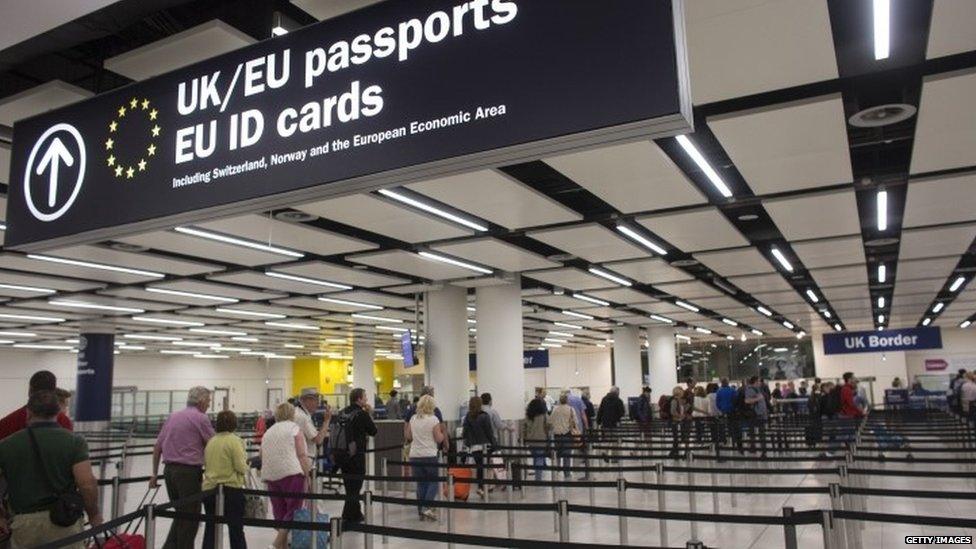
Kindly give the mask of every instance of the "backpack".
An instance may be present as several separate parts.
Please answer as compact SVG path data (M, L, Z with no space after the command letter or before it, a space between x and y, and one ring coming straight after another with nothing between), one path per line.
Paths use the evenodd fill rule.
M658 399L659 414L661 419L669 422L672 418L671 411L671 401L672 397L668 395L663 395Z
M329 439L330 449L333 461L340 459L353 457L357 455L357 445L351 434L351 424L357 412L354 411L350 412L341 412L330 425L329 430Z
M832 391L823 397L822 396L821 411L822 415L829 416L837 415L841 408L841 387L835 387Z
M651 421L653 416L649 398L645 398L641 396L634 407L634 419L638 421Z
M744 387L738 390L735 398L734 411L741 419L753 419L755 416L755 411L752 405L746 403L746 388Z

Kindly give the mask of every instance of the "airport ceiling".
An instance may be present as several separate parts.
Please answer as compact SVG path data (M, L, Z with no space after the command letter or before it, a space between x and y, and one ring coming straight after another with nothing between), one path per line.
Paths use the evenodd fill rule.
M419 292L450 285L473 289L521 278L526 346L607 347L615 325L659 326L671 322L683 336L706 341L924 325L956 327L976 318L976 192L976 122L971 101L976 95L976 3L969 0L892 0L889 52L876 55L871 0L691 1L685 2L696 132L686 138L631 142L488 170L199 224L31 255L5 249L0 254L0 340L19 346L71 346L81 325L110 321L118 326L122 351L292 356L319 353L346 357L354 339L375 340L379 349L395 355L398 334L422 321ZM372 3L368 0L90 1L94 13L65 13L61 2L39 0L30 17L4 13L5 25L28 33L0 50L0 125L264 39L275 22L294 28ZM0 181L8 178L9 127L0 146ZM896 108L864 114L864 109L901 103L918 110L903 120ZM475 338L477 326L472 306L470 330Z

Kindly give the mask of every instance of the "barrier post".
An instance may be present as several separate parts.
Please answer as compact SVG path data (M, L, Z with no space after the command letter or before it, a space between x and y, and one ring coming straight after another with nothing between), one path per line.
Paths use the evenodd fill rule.
M736 469L736 464L739 463L735 460L734 451L730 451L730 457L728 460L729 467L734 470ZM737 495L734 491L730 493L730 501L732 509L737 507ZM729 486L734 488L735 484L735 476L734 472L729 472Z
M821 521L823 536L823 549L839 549L835 543L835 537L833 533L833 518L829 510L821 510Z
M342 519L338 517L332 517L330 520L330 543L331 549L342 549L342 524L341 526ZM318 536L313 531L313 540Z
M120 496L120 483L119 472L117 469L116 476L113 478L112 483L111 512L111 519L118 518L119 514Z
M448 501L453 503L455 500L454 479L452 475L448 474L447 478L448 494ZM449 534L454 534L453 515L453 507L447 507L447 529ZM449 549L453 549L454 545L452 542L448 544Z
M784 524L784 533L785 549L797 549L798 546L796 528L796 524ZM782 511L784 519L789 519L793 517L794 513L794 507L783 507Z
M669 546L668 538L667 523L666 519L662 518L659 521L660 546L665 547ZM666 499L664 490L660 488L657 490L658 504L658 511L666 511ZM658 462L656 465L656 483L663 486L665 478L664 475L663 463Z
M847 549L846 530L849 520L841 523L832 514L832 530L835 541L834 546L839 549ZM829 486L829 492L831 504L831 511L843 510L843 504L840 489L840 485L832 482Z
M507 502L510 507L506 511L508 537L513 540L515 536L515 517L514 512L511 508L511 506L514 502L514 484L506 490ZM511 462L508 464L509 472L509 478L514 480L514 473L517 464Z
M154 548L156 546L155 541L155 506L151 504L145 506L145 515L144 536L146 544L146 547Z
M557 511L559 519L559 539L560 543L568 543L570 539L570 530L569 517L568 502L565 500L559 500L557 507Z
M372 492L368 490L364 492L365 519L364 520L365 524L369 525L373 525ZM364 533L364 545L365 549L373 549L373 535L369 533Z
M697 493L692 490L688 492L689 496L689 511L693 514L697 513ZM692 541L698 540L697 521L692 520L690 523L690 530ZM695 477L692 471L689 470L687 474L687 482L689 487L694 488L695 486ZM691 467L693 462L693 455L689 450L686 460L688 467Z
M557 486L556 488L557 477L558 461L557 454L553 451L552 469L550 469L550 482L552 483L551 490L552 502L554 506L558 506ZM558 508L556 508L556 512L554 515L554 532L558 533L559 529L559 525Z
M381 463L381 474L384 478L381 484L381 496L387 496L388 482L385 478L388 474L388 458L382 458ZM381 504L381 526L386 527L388 516L388 509L387 504L384 500ZM388 541L388 538L384 533L381 537L381 543L385 545Z
M719 495L717 491L713 491L712 495L713 503L713 514L719 514L720 510ZM718 485L718 477L714 470L711 474L711 480L713 488Z
M218 484L217 488L215 508L215 513L216 517L223 517L225 505L224 496L224 484ZM222 549L223 545L223 525L214 519L213 529L214 527L214 544L217 549Z
M618 509L626 509L626 479L622 478L618 478L617 482L618 502ZM628 545L628 520L626 516L621 515L619 518L620 544L623 545Z
M98 505L99 509L105 509L104 501L105 503L105 492L106 488L103 486L98 486ZM99 474L98 478L103 480L106 476L106 463L108 459L108 454L100 461L99 466Z

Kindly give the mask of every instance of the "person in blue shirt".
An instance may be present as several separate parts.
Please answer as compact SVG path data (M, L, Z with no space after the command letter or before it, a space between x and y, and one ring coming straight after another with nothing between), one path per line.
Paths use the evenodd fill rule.
M716 418L716 425L719 430L718 440L721 445L726 439L726 432L733 433L733 437L737 427L734 423L734 415L735 401L737 392L736 389L730 386L728 378L724 377L720 379L720 387L716 393L716 407L721 415L721 418Z

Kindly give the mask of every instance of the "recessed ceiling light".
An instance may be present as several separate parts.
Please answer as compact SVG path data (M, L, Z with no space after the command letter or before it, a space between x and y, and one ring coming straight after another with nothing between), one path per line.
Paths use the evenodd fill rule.
M757 329L752 329L751 332L752 333L758 336L763 336L764 334L763 332Z
M184 234L237 246L244 247L264 252L296 258L302 258L305 254L300 252L244 239L191 227L176 227L174 231Z
M554 322L553 325L561 327L571 329L583 329L583 326L568 323L558 322Z
M842 326L839 324L834 324L834 329L839 332L842 331Z
M347 290L351 290L352 286L316 279L272 271L266 271L265 275L270 277L308 284L340 289Z
M283 346L284 348L295 349L304 349L304 345L289 343L285 343Z
M932 311L935 313L939 313L945 307L945 303L943 302L938 302L934 307L933 305Z
M959 327L964 329L969 327L972 323L970 320L964 320L959 326Z
M384 307L355 301L332 298L321 296L316 299L323 302L362 308L377 311L385 309Z
M160 273L111 265L58 257L36 254L28 254L27 257L31 259L94 269L123 273L152 278L165 278L164 274Z
M832 318L832 315L830 311L825 309L821 311L824 317L828 319Z
M230 357L226 355L206 354L194 354L193 357L200 359L229 359Z
M878 315L878 323L880 324L884 324L885 320L885 315L881 314L882 315Z
M417 253L422 257L432 260L456 266L484 274L493 274L492 270L452 258L426 251L421 251Z
M119 344L118 349L124 350L135 351L142 351L147 350L145 346L124 345L120 345Z
M137 308L104 305L100 304L81 301L58 299L52 299L47 302L52 305L65 307L98 310L136 314L140 314L145 312L145 310Z
M879 309L881 309L885 308L886 304L886 300L884 296L879 296L877 299L877 305Z
M140 322L153 323L166 325L179 326L204 326L205 324L201 322L186 321L140 316L135 316L131 319Z
M712 331L706 328L700 327L695 327L695 331L705 334L712 334Z
M174 355L193 355L197 354L197 351L187 350L181 350L163 349L159 351L161 354Z
M609 302L602 300L580 293L575 293L571 296L577 299L598 305L603 306L610 306Z
M741 221L753 221L758 219L760 217L756 214L743 214L736 217Z
M633 286L632 283L625 279L619 276L604 270L594 267L590 267L588 270L590 273L621 285L627 287Z
M874 52L876 61L888 58L890 53L890 0L873 0L873 7Z
M716 171L712 167L691 141L686 135L680 135L675 138L679 144L696 164L705 174L716 189L724 198L730 198L734 195L729 188Z
M691 341L691 338L688 336L680 334L675 334L675 338L682 341L689 342Z
M250 336L237 336L230 338L234 341L245 342L259 342L259 338Z
M561 313L565 315L585 320L594 320L594 317L592 316L568 310L562 310Z
M401 333L409 331L407 328L403 328L394 326L384 325L377 325L372 328L379 330L391 331Z
M667 255L667 250L659 244L651 240L629 226L622 224L617 224L616 230L638 243L662 256Z
M778 248L772 246L771 253L784 269L791 273L795 270L792 265Z
M0 284L0 289L4 289L9 290L26 292L44 294L53 294L58 292L54 289L42 288L38 287L17 285L9 284Z
M36 337L38 334L31 332L9 331L0 332L0 337Z
M17 320L40 322L65 322L67 319L62 318L42 316L7 313L0 313L0 319Z
M672 324L675 322L673 320L663 316L654 314L652 314L648 317L659 322L670 324Z
M791 322L787 321L783 321L782 323L784 327L791 330L795 328L795 327Z
M216 348L222 345L219 343L213 342L191 341L174 341L172 344L176 346L189 347Z
M402 324L403 320L394 318L375 316L363 314L353 313L351 317L364 320L397 324Z
M924 326L928 326L932 321L933 320L929 317L927 317L923 319L922 324Z
M379 194L400 202L443 218L480 232L484 232L488 231L488 227L476 222L443 210L425 202L410 197L389 189L379 189Z
M548 334L550 335L554 335L560 337L571 338L575 337L574 334L569 333L565 332L553 331L549 331Z
M696 313L700 311L699 308L689 303L680 300L676 300L675 305Z
M207 328L192 328L188 331L199 334L218 335L235 336L247 336L246 332L230 330ZM251 338L245 339L238 337L234 340L248 340ZM253 338L255 342L258 339Z
M40 350L63 350L68 351L73 349L73 347L69 345L38 344L17 343L12 346L18 348Z
M883 231L887 230L888 224L888 215L887 211L888 197L887 191L879 191L876 198L877 216L877 228L879 231Z
M139 340L156 341L164 341L171 342L182 341L182 338L173 336L167 336L147 334L124 334L122 338Z
M766 316L771 317L773 313L769 310L766 308L762 306L757 306L756 309L757 311Z
M738 325L739 324L735 321L727 318L722 318L722 322L730 326L737 327Z
M877 278L879 283L886 283L886 266L882 263L878 268Z
M274 322L270 321L263 323L267 326L276 327L286 329L317 331L319 327L315 325L296 323Z
M239 309L234 309L219 307L215 310L222 313L236 315L259 318L276 319L282 319L286 318L286 315L273 313L267 313L255 311Z
M819 299L815 292L811 289L807 289L806 294L812 302L816 303L819 302Z
M963 276L959 276L952 284L949 289L950 292L955 292L961 288L964 284L966 282L966 278Z
M204 300L210 300L225 303L236 303L240 301L238 299L214 295L191 292L173 290L164 288L152 287L147 287L144 289L148 292L192 298Z

